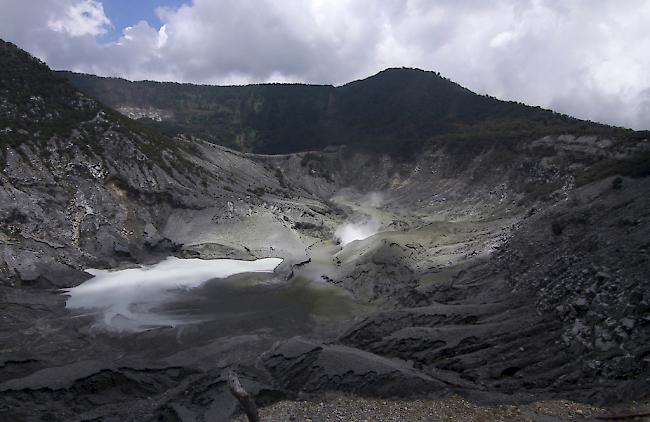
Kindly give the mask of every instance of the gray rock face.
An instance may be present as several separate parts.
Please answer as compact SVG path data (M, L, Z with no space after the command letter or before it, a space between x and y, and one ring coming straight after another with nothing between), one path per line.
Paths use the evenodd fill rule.
M174 253L184 244L213 243L244 252L246 247L255 249L248 256L274 256L273 250L260 244L263 239L247 241L243 235L240 239L219 236L227 226L234 228L249 225L248 219L263 218L272 222L270 228L292 235L291 220L310 208L298 201L290 207L274 205L285 200L272 194L263 197L251 196L252 187L264 183L270 190L279 183L271 171L240 154L200 143L194 147L200 155L189 155L181 149L175 152L194 167L194 172L168 172L150 159L139 161L132 158L139 149L134 141L119 134L117 122L101 133L105 138L122 144L119 150L105 144L102 159L77 150L69 157L62 152L66 141L52 142L49 158L41 158L38 146L26 145L7 150L8 159L1 175L0 195L3 199L0 212L3 217L2 234L8 251L2 255L6 274L1 281L5 283L18 283L38 278L38 266L56 263L78 270L88 266L114 267L123 262L145 262ZM175 225L174 220L180 212L185 213L183 226ZM211 209L210 220L204 222L199 218L205 211ZM55 283L61 287L76 281L60 279ZM277 246L281 252L288 242L282 240ZM176 166L173 161L163 161L162 166ZM234 180L227 186L221 181L225 177ZM295 245L289 254L300 254ZM180 145L190 141L178 139ZM94 173L87 173L87 168L93 168Z
M309 394L320 394L330 391L338 391L383 397L389 397L409 395L416 396L433 394L444 395L446 391L445 384L410 367L404 361L396 361L346 346L318 344L301 338L293 338L273 348L262 357L263 365L280 385L290 391ZM408 391L403 390L408 385Z

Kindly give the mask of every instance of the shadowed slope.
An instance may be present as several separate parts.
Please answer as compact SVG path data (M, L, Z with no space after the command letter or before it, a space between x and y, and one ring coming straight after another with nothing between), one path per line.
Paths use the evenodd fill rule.
M347 145L364 149L407 155L417 150L428 141L441 137L478 138L482 139L525 138L561 133L626 134L624 130L576 119L539 108L479 95L433 72L404 68L391 68L365 79L338 87L294 84L269 84L227 87L143 81L131 82L121 79L63 72L80 90L129 115L171 134L182 133L200 136L213 142L247 151L266 153L284 153L318 149L331 145Z

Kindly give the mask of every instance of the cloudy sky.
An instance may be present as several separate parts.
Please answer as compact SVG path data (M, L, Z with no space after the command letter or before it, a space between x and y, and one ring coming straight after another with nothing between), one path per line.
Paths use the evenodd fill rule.
M641 129L650 129L650 0L566 0L198 0L0 0L0 37L13 42L47 62L53 68L128 78L219 84L278 81L340 84L371 75L386 67L407 66L437 71L477 92L549 108L578 117Z

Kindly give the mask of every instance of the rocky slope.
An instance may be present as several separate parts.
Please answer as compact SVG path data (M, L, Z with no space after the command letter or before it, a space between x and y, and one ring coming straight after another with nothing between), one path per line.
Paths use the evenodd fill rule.
M566 395L575 399L606 402L642 396L647 389L649 364L646 347L648 331L647 271L649 263L646 243L648 226L639 221L647 217L648 185L644 182L625 180L625 190L613 190L609 179L597 185L571 192L569 200L522 220L518 229L487 264L474 266L457 275L449 284L432 284L407 299L408 307L377 314L349 330L341 339L344 344L385 356L398 357L411 362L428 374L449 377L450 385L481 391L501 391L508 394Z
M261 405L283 398L312 397L331 392L368 396L441 398L456 392L474 401L513 402L563 397L593 403L613 403L632 398L646 398L650 387L648 269L650 143L646 134L588 125L572 133L564 118L510 104L501 105L535 128L531 131L512 128L480 136L466 128L444 137L430 127L415 126L430 138L408 154L397 155L346 144L317 151L270 155L242 153L202 140L177 125L173 138L123 116L75 89L69 82L11 44L1 42L0 51L0 251L0 419L37 420L47 412L54 420L223 420L238 409L226 386L226 371L236 368ZM337 291L334 318L311 316L274 329L213 320L182 327L118 334L93 330L93 314L70 314L57 288L78 284L89 277L84 268L119 268L158 261L170 255L205 258L284 257L276 275L287 297L313 305L318 298L304 297L300 282ZM404 81L400 72L340 87L339 106L351 113L381 89L378 99L399 91ZM429 83L449 93L447 104L471 114L475 108L460 106L475 97L461 88L416 72L404 92ZM381 114L379 109L345 117L347 123L330 126L352 138ZM299 97L282 92L313 88L273 86L240 88L248 93L267 90L294 100ZM344 229L369 230L368 237L346 243L342 234ZM168 115L130 110L131 116L164 122ZM536 116L551 116L549 132L541 134ZM278 134L265 126L253 127L270 140ZM438 124L447 120L448 107L435 112ZM295 146L323 146L320 139ZM272 295L275 286L257 286ZM489 112L495 100L483 99ZM407 104L423 105L419 96ZM129 91L114 90L115 99Z
M189 227L177 227L183 219L196 220L194 213L207 217L211 227L245 216L257 216L272 220L273 224L285 224L275 203L287 202L287 198L306 196L292 208L294 214L300 214L310 201L318 207L319 199L297 186L290 194L282 190L278 176L274 171L241 154L203 142L182 137L171 139L138 125L78 92L44 65L7 43L2 43L3 73L0 77L2 142L0 179L2 256L0 267L3 283L12 285L31 284L65 286L82 277L78 270L84 266L114 266L121 262L143 262L177 251L181 242L192 241L197 235L189 233ZM251 255L241 245L237 248L230 242L224 250Z

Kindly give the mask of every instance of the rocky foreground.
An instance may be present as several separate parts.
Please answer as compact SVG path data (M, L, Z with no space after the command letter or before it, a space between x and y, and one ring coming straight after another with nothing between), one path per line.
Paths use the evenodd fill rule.
M444 400L387 400L332 396L316 401L282 401L260 410L261 421L332 422L399 422L404 421L423 422L427 421L502 422L528 422L543 421L547 422L612 420L645 421L650 420L650 402L634 402L608 409L564 400L544 401L518 405L477 405L458 396L454 396ZM237 417L236 421L247 421L242 417Z

